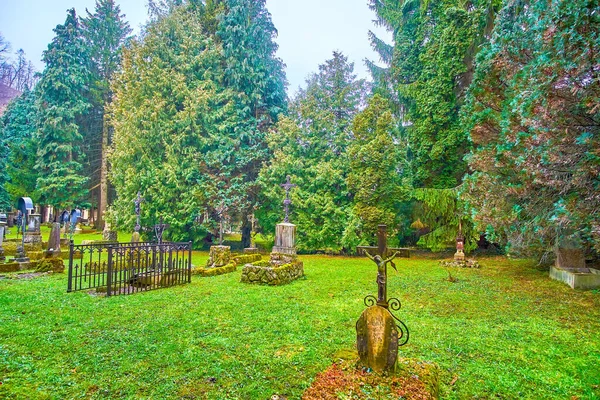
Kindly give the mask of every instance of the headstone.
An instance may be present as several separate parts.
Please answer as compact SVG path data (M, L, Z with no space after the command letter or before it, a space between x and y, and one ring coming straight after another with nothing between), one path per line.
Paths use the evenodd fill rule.
M255 242L255 238L256 234L255 225L257 221L255 217L254 213L249 216L248 215L248 220L251 224L250 238L251 240L250 247L246 248L242 251L246 254L254 254L258 253L258 249L256 246Z
M110 229L110 225L106 224L104 229L103 232L103 241L117 242L118 240L118 236L117 231L114 231Z
M365 249L365 253L378 267L377 278L378 294L377 298L370 295L365 298L365 303L368 307L362 314L356 324L357 338L357 348L362 366L377 372L393 372L396 365L399 347L407 343L409 333L404 323L398 320L401 325L401 329L399 329L395 318L389 310L390 306L394 310L400 309L400 302L396 299L387 299L387 264L390 263L395 268L392 261L398 254L397 252L388 257L388 251L385 225L379 225L377 255L372 255Z
M60 239L61 230L60 223L53 223L48 242L47 248L47 252L56 255L61 253L61 237Z
M230 261L231 257L231 253L230 246L224 246L221 245L217 246L211 246L210 249L209 258L206 265L207 268L216 268L221 267L227 265Z
M370 368L376 372L393 371L397 362L399 333L393 316L386 308L376 305L368 308L363 312L356 325L357 335L357 347L361 365Z
M30 214L28 218L28 222L26 232L25 231L24 243L31 243L37 245L37 244L41 245L42 239L40 229L41 214Z
M6 259L4 253L3 245L4 235L6 227L6 223L4 221L0 221L0 262L5 262Z
M26 256L25 252L24 247L23 245L19 245L18 247L17 245L17 251L15 256L14 261L19 263L20 265L20 269L25 269L29 265L30 259Z
M274 246L272 250L273 253L280 253L293 255L296 254L296 249L295 245L296 239L296 225L292 224L288 222L284 222L276 225L276 230L275 241Z

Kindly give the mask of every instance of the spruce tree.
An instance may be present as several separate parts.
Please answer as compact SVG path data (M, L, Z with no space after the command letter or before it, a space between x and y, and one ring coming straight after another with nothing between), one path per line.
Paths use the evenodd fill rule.
M46 67L36 88L38 115L38 131L35 136L38 146L36 168L38 173L37 186L43 203L60 207L69 207L83 202L87 195L86 183L88 178L82 175L82 135L76 120L90 108L84 94L89 88L90 73L87 64L87 53L85 44L81 36L81 28L74 9L69 9L65 23L54 28L55 36L42 56Z

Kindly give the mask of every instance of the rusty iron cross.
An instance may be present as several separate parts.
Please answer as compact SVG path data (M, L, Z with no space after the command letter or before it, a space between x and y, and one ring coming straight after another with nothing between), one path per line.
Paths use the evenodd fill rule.
M359 246L357 249L359 253L362 252L370 259L375 262L378 268L377 280L378 290L377 304L386 308L388 307L387 288L387 264L389 263L396 269L395 265L392 260L397 256L406 257L410 257L409 249L403 248L387 248L387 225L378 225L378 246ZM387 257L390 251L394 252L391 256Z
M289 196L290 190L295 187L297 187L297 185L291 183L291 179L289 175L287 177L286 183L279 185L282 187L286 190L286 199L283 201L285 214L284 222L289 224L289 207L291 204L291 200Z

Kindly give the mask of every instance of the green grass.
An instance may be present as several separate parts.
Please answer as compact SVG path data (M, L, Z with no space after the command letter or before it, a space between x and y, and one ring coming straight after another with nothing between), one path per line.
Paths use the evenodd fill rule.
M366 259L322 256L303 256L307 278L279 288L240 284L240 272L209 278L193 277L192 284L132 295L107 298L93 297L84 292L66 293L66 275L52 275L30 280L0 280L0 398L117 398L267 399L276 393L297 400L316 374L327 368L338 351L353 348L355 341L355 323L363 309L362 298L368 294L376 294L376 267ZM530 262L490 258L481 260L482 270L457 269L452 271L458 282L447 281L448 272L431 259L398 260L399 273L390 272L388 294L402 299L403 309L397 314L411 329L411 341L399 351L401 356L437 362L440 367L442 397L450 399L481 398L534 399L600 398L600 293L575 291L549 279L546 272L536 270ZM194 253L194 264L204 264L207 253Z

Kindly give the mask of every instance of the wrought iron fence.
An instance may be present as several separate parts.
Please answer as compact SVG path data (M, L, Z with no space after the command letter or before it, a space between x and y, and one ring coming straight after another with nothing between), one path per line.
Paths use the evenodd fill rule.
M105 290L107 296L132 293L156 289L191 282L191 242L175 243L166 242L160 243L141 242L137 243L110 243L79 245L75 245L71 242L70 247L68 277L68 292L74 291L95 289L100 292Z

